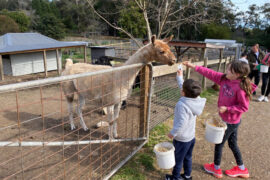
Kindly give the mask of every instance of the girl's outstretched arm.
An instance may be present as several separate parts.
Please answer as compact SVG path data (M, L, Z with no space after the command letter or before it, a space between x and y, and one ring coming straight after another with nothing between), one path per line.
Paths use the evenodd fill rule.
M218 72L217 72L211 69L209 69L205 67L201 66L197 66L187 61L183 62L182 64L187 66L188 67L193 69L207 78L213 81L219 85L220 85L221 79L221 77L225 74Z

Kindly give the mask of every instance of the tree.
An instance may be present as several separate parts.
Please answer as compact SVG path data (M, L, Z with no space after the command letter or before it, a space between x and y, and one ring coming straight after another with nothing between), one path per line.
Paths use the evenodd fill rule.
M63 23L57 18L52 14L51 15L50 13L45 16L46 15L43 15L35 26L35 30L36 30L41 33L55 39L60 39L64 38L65 34L65 28Z
M58 16L60 16L60 14L54 2L50 2L47 0L33 0L32 3L32 7L35 11L35 16L32 22L32 25L33 29L43 34L56 39L62 39L65 35L65 27L61 20Z
M187 24L196 26L198 24L209 23L213 21L216 16L215 10L222 4L220 0L161 0L134 0L136 4L140 9L144 18L147 31L147 36L150 40L152 33L152 31L156 34L158 38L165 36L167 36L180 27ZM125 34L134 40L140 47L140 43L136 41L132 33L121 27L116 23L111 21L105 17L102 12L94 5L100 1L94 0L87 0L89 5L97 16L107 23L111 27ZM130 11L130 7L126 6L126 1L122 0L122 9L127 9L125 10ZM119 1L111 1L115 2L119 3Z
M14 11L19 9L19 0L0 0L0 10L6 9L10 11Z
M212 23L208 25L203 25L202 29L202 33L203 39L207 38L218 39L230 39L231 35L230 34L231 32L228 26L214 24Z
M7 16L3 15L0 15L0 35L2 35L6 33L15 32L19 32L19 27L15 21L11 18Z
M12 11L12 12L10 11L4 10L0 12L0 14L2 14L8 16L14 20L19 26L20 32L23 32L28 31L30 24L30 18L27 16L21 11Z
M128 5L128 8L120 11L120 16L118 21L118 25L122 28L134 35L137 38L143 38L146 34L146 26L143 15L142 14L139 9L134 2L131 1ZM120 35L125 36L127 35L121 32L120 31Z

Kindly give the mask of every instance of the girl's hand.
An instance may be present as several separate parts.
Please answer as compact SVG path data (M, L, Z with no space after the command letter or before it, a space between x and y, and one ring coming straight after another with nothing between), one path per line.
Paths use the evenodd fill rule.
M182 64L190 68L194 69L195 67L196 66L188 61L184 61Z
M219 107L219 112L222 113L226 112L227 111L227 107L226 106L223 106Z
M171 139L173 139L173 135L170 133L169 132L168 137Z

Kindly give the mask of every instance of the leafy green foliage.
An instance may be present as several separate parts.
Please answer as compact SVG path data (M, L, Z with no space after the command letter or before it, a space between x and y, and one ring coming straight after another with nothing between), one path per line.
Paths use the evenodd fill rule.
M231 34L231 32L228 26L213 24L214 23L207 25L203 25L202 28L202 35L203 39L207 38L218 39L230 39L231 35L230 32Z
M0 35L2 35L6 33L14 32L18 32L20 31L19 28L18 24L11 18L7 16L3 15L0 15Z
M8 16L14 20L19 26L20 32L24 32L29 30L30 23L30 19L24 12L20 11L12 11L12 12L10 11L4 10L0 12L0 14L2 14Z
M146 34L147 33L146 24L142 13L139 8L140 7L137 7L133 1L130 1L127 8L122 9L120 13L120 17L118 21L120 27L121 27L128 32L130 32L134 36L138 38L143 38ZM120 32L121 37L125 37L125 34Z
M33 29L45 35L55 39L61 39L65 37L65 27L61 20L58 18L59 14L59 13L56 6L54 2L50 2L46 0L33 0L32 3L32 7L35 11L35 16L33 25Z
M39 20L35 26L35 30L36 30L44 35L48 36L55 39L60 39L64 38L65 34L65 28L63 23L52 14L48 14L45 16L41 16Z

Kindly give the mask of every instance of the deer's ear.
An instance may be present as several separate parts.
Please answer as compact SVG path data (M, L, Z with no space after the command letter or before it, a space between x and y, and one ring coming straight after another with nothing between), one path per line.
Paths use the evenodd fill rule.
M154 45L156 39L156 35L153 35L151 38L151 43Z
M172 35L169 37L162 40L167 43L171 41L173 39L173 35Z

